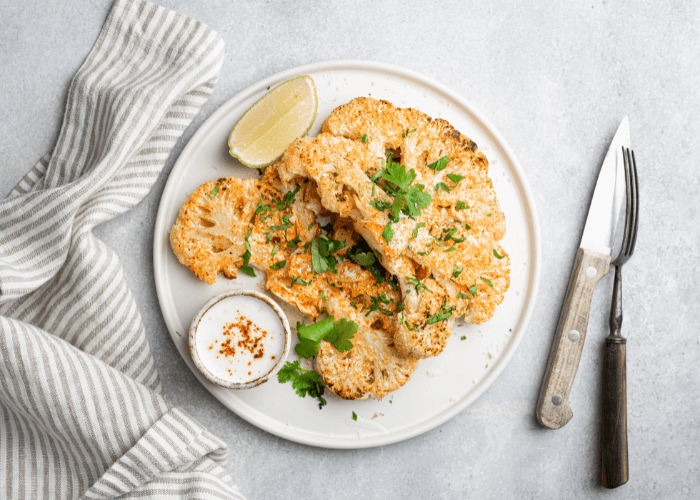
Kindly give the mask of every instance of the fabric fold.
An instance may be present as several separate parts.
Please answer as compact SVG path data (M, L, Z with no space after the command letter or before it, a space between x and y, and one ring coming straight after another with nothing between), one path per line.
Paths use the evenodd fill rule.
M104 498L157 497L240 498L225 470L227 446L185 413L166 404L138 309L117 255L91 232L94 227L129 210L148 194L178 140L213 91L223 62L224 44L220 36L204 24L143 0L116 0L96 42L70 85L61 130L54 150L29 171L5 200L0 201L0 498Z

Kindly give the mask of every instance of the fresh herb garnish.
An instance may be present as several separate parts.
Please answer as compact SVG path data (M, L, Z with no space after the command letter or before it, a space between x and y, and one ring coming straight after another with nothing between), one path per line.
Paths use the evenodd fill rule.
M408 127L404 133L402 133L402 137L406 137L411 133L415 132L418 129L408 129Z
M270 266L271 269L273 270L277 270L283 268L286 264L287 261L286 260L282 260Z
M242 256L244 260L242 266L238 269L243 272L243 273L252 277L256 277L254 270L249 266L249 262L251 257L251 249L250 244L248 239L252 232L252 228L245 233L244 239L246 250L243 256Z
M435 193L439 193L440 190L442 190L448 193L450 193L450 188L444 183L442 182L440 182L436 184L433 189L437 192Z
M465 178L466 177L461 175L455 174L447 174L446 177L457 185L461 180Z
M310 282L304 280L299 277L297 277L291 276L291 283L290 288L293 287L294 283L298 283L301 285L305 286L309 286L310 284Z
M278 383L292 382L292 387L300 397L306 397L307 394L319 400L319 407L326 405L326 401L322 396L324 393L324 386L318 373L313 370L306 370L301 368L299 359L293 362L288 361L282 369L278 373Z
M489 213L488 212L487 217L491 217L492 215L493 214Z
M424 289L431 293L434 293L427 286L420 282L417 278L407 277L406 276L406 281L410 284L414 285L415 287L416 293L417 293L422 289Z
M358 417L356 413L353 410L352 415L352 419L355 421L357 421Z
M286 229L292 227L292 225L289 220L289 214L285 214L282 218L283 225L273 226L270 229L273 231L277 231Z
M451 252L452 251L456 250L456 247L454 246L447 248L443 253Z
M340 250L345 247L345 242L339 240L331 239L322 234L322 235L312 240L311 244L312 266L313 271L319 274L329 271L333 272L337 274L335 267L337 263L337 259L332 254Z
M424 227L427 225L423 222L419 222L421 223L416 224L412 232L412 238L414 239L418 236L418 232L420 228Z
M219 191L219 185L216 185L210 193L210 196L212 199L216 197L216 196Z
M463 270L463 266L460 266L454 265L452 275L456 278L461 274Z
M447 307L447 300L445 296L445 300L441 306L439 311L428 319L427 324L430 325L449 318L452 314L452 313L456 308L453 306Z
M470 297L465 294L461 292L459 292L457 296L458 298L463 299L467 299Z
M499 255L499 254L496 249L493 249L493 253L494 255L497 259L501 259L505 257L505 255Z
M394 232L391 226L392 222L391 221L386 224L386 225L382 233L382 235L388 244L389 243L390 243L393 238L394 234Z
M367 143L367 134L363 134L361 137L362 142L365 144Z
M466 336L461 336L461 340L466 340Z
M328 317L323 320L310 325L303 325L297 322L297 336L300 342L295 348L295 352L301 357L308 358L315 356L318 352L320 341L323 339L331 343L338 352L344 352L353 348L352 340L358 328L358 323L342 318L336 322L333 317Z
M293 248L301 241L299 235L296 236L296 237L288 242L287 245L288 248Z
M472 296L473 297L475 297L477 293L478 289L477 289L476 285L471 285L468 289Z
M492 282L488 279L483 277L480 277L481 280L485 282L490 286L488 287L493 287L493 286Z
M455 205L456 210L461 210L469 208L470 207L463 202L464 201L458 200Z
M272 251L271 252L271 256L274 257L278 251L279 251L280 247L278 243L275 243L275 244Z
M445 169L447 165L447 163L451 161L448 156L444 156L432 164L427 165L427 167L437 172L441 171Z

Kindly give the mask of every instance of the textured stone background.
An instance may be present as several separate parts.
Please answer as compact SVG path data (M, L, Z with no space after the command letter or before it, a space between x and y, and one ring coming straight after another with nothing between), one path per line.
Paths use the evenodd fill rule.
M96 229L100 237L118 251L147 328L150 343L169 400L192 414L230 445L229 469L248 498L334 498L700 498L700 332L693 314L700 309L698 261L700 234L698 203L700 143L700 2L603 1L559 2L498 0L480 3L391 1L383 2L207 1L164 0L160 3L209 24L226 39L226 59L215 93L184 135L150 196L128 213ZM280 70L307 63L336 59L363 59L400 65L437 79L466 97L494 123L519 157L534 193L541 221L543 261L539 298L526 337L506 370L486 394L456 418L426 434L400 444L359 451L324 450L291 443L268 434L237 418L200 386L172 344L157 303L152 266L152 236L159 199L168 174L181 149L200 124L225 101L249 85ZM628 403L630 483L612 492L598 486L598 455L602 339L606 334L612 276L597 285L587 340L570 401L576 417L560 431L545 430L535 422L534 409L553 334L600 162L622 116L630 115L631 135L639 166L642 206L637 254L624 269L624 334L628 339ZM44 153L50 151L58 135L68 84L94 43L112 1L108 0L0 1L0 192L3 196Z

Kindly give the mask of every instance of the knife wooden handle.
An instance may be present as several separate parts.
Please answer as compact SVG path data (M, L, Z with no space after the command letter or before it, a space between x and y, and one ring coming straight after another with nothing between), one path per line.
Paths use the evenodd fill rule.
M626 483L629 477L628 462L626 405L626 339L620 336L618 330L617 335L612 334L605 339L604 350L604 368L602 438L602 482L608 488L615 488Z
M569 403L569 395L579 363L586 334L593 290L598 281L607 274L611 260L611 256L586 249L579 248L570 279L564 304L560 316L537 406L536 414L539 422L546 427L557 429L569 422L573 416Z

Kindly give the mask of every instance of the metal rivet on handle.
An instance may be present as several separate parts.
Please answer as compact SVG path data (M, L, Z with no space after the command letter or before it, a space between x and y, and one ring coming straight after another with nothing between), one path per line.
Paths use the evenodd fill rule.
M579 332L576 330L571 330L568 335L569 340L573 342L575 342L579 340L580 336Z
M552 403L556 406L558 406L562 404L563 400L562 396L558 394L555 394L552 398Z
M586 276L589 278L593 278L597 275L597 271L596 268L592 267L588 267L586 270Z

